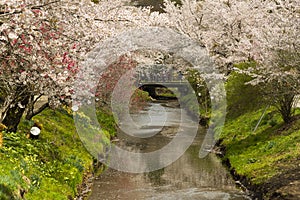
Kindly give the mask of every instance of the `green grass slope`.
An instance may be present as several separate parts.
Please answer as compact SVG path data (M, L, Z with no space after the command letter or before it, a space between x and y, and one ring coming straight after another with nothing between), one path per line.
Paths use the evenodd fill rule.
M284 124L279 115L274 109L270 108L266 113L259 126L255 132L253 131L259 120L264 110L260 110L242 115L238 118L227 121L220 139L222 140L221 145L225 147L225 155L222 159L229 161L232 169L240 176L246 177L252 185L262 185L271 182L276 177L278 177L288 173L293 169L299 167L300 151L300 121L299 117L290 124ZM279 183L274 183L274 185Z
M3 144L0 148L0 199L19 199L24 198L32 200L39 200L56 199L56 200L73 198L77 193L78 186L82 183L85 175L91 172L92 168L93 160L92 156L86 150L78 136L75 128L72 114L63 108L55 111L47 109L33 119L38 122L43 126L39 139L36 140L25 138L33 122L24 121L20 124L18 133L2 133ZM103 124L108 127L111 125L111 121L107 122L107 116ZM104 118L107 114L99 112Z

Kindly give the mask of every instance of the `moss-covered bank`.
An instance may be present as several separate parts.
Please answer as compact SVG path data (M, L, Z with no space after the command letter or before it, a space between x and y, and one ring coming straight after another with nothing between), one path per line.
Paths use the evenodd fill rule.
M42 130L40 138L35 140L25 137L33 123L29 121L24 121L20 124L18 133L2 133L3 143L0 149L0 199L16 199L45 200L73 199L80 191L80 186L88 174L91 174L93 167L93 158L87 151L83 145L76 132L73 119L72 114L65 109L52 110L47 109L33 119L42 125ZM98 111L104 121L104 126L110 127L111 122L110 117L107 113Z
M256 131L254 129L263 113L263 109L245 114L233 119L227 121L220 139L220 145L224 154L223 160L230 168L230 170L234 177L250 190L256 199L300 199L300 194L298 190L300 187L300 117L295 117L294 121L289 124L284 124L279 115L274 109L269 108L266 113Z

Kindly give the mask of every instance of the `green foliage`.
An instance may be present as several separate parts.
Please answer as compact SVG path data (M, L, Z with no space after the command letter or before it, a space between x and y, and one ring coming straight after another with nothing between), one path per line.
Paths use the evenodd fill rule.
M289 163L300 157L300 120L295 121L288 126L284 124L278 112L274 112L275 108L270 107L268 110L256 132L252 132L261 116L263 109L247 113L236 118L237 119L228 120L221 135L222 144L226 147L226 154L224 159L229 159L231 166L235 169L238 174L248 177L252 182L257 184L268 181L271 178L288 170L293 165L283 167L284 163Z
M148 92L144 91L140 89L136 89L134 92L132 98L131 96L131 101L135 98L139 98L137 99L141 102L146 102L151 100L151 99Z
M249 75L243 74L236 72L231 72L226 83L226 87L227 107L228 112L227 117L230 118L234 118L248 112L253 111L259 108L263 105L266 105L266 102L264 101L260 86L254 86L246 83L252 80L252 79ZM255 67L255 63L241 63L234 66L242 70L247 69L251 67Z
M183 103L183 104L191 113L195 115L199 115L199 109L198 111L199 106L194 104L198 103L194 101L195 97L195 94L194 94L190 92L189 93L189 94L182 97L181 99L181 103Z
M13 193L12 189L7 186L7 184L0 184L0 196L2 200L8 200L17 199Z
M104 150L104 146L110 142L110 135L104 128L104 126L101 126L101 129L92 123L91 123L89 118L82 113L76 113L75 117L76 117L77 124L77 128L79 128L81 137L81 139L84 144L88 149L91 154L96 157L100 153L104 153L105 149ZM106 119L101 119L105 122L107 122ZM90 122L85 122L88 120Z
M97 109L96 113L99 124L100 124L102 129L104 129L103 133L109 138L116 135L116 123L114 118L112 114L109 110L99 109Z
M140 89L136 89L132 95L130 99L129 111L132 113L137 112L143 109L147 104L147 103L151 101L151 96L150 98L149 93Z
M131 97L130 102L130 112L135 112L140 110L144 108L147 103L147 102L151 101L151 99L148 92L144 91L140 89L136 89Z
M192 69L190 69L185 72L185 77L191 86L193 90L188 92L187 95L183 96L181 100L185 106L186 104L188 109L192 113L196 115L200 115L200 118L206 119L210 118L211 112L211 103L208 89L204 80L198 70ZM195 95L198 102L194 102L195 97ZM196 107L195 103L199 103Z
M176 98L176 94L171 90L167 88L156 88L156 91L155 91L157 95L157 96L162 97L172 98Z
M4 133L4 145L0 149L0 199L6 199L9 194L11 199L20 199L20 191L25 191L25 199L67 199L67 194L74 197L77 191L77 187L82 181L84 173L91 170L92 162L92 158L85 148L77 135L72 116L63 109L55 111L48 109L33 119L38 120L43 126L39 140L34 140L26 138L26 136L32 123L31 121L24 121L20 124L18 133Z

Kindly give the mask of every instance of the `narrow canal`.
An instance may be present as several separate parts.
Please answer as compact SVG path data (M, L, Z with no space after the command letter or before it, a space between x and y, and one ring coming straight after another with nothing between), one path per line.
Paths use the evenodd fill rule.
M139 200L143 199L162 200L195 199L204 200L239 200L250 199L243 192L236 188L233 179L214 154L210 154L202 160L197 156L205 134L205 129L199 127L197 135L193 143L184 154L177 161L166 167L159 170L148 173L136 174L122 172L111 169L108 169L94 180L92 191L89 200L113 200L117 199L124 200ZM146 138L135 137L120 133L119 136L120 140L116 145L130 151L149 152L159 149L170 142L178 130L180 119L180 112L184 118L190 118L187 114L179 108L174 106L171 101L172 106L166 106L166 103L152 103L145 109L136 114L132 114L132 117L135 122L142 125L140 129L133 127L125 122L121 123L121 129L128 131L132 130L131 135L152 135L157 132L154 136Z

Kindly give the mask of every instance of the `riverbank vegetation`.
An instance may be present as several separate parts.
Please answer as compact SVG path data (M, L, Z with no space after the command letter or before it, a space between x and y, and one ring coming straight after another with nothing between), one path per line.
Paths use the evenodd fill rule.
M255 198L264 199L297 199L299 194L294 189L300 186L297 181L300 177L298 173L294 173L300 170L299 154L300 130L300 108L296 107L297 102L295 97L292 103L286 101L287 96L276 91L269 96L270 84L261 84L257 85L249 84L253 79L249 74L241 73L238 71L232 71L228 76L225 84L227 96L227 113L225 125L219 139L219 144L217 148L221 150L223 163L227 165L234 178L241 183L244 189L247 188ZM194 90L201 92L198 98L200 113L200 119L204 108L210 103L205 101L209 98L209 93L204 91L197 90L197 85L206 85L195 79L195 73L190 73L186 77L193 86ZM242 70L257 66L255 62L246 62L234 65L235 69ZM289 120L287 120L283 111L284 106L289 114ZM189 96L183 96L188 105ZM198 88L205 89L205 87L199 87Z
M220 138L220 144L223 149L224 153L223 161L229 165L231 171L235 178L247 186L253 192L255 196L265 199L283 199L286 194L297 198L297 194L290 188L294 181L299 180L300 177L293 172L300 169L299 165L300 149L300 125L299 108L296 112L296 115L291 123L287 124L283 121L279 114L273 106L266 109L260 109L243 114L236 118L227 121ZM256 130L254 128L258 126Z
M17 133L1 132L2 143L0 149L0 199L72 199L87 188L81 188L81 184L86 181L92 174L94 169L93 164L94 159L85 148L76 131L72 114L69 108L60 108L55 110L47 109L32 119L34 121L22 120L19 126ZM114 135L116 131L114 128L112 119L109 114L105 111L98 110L97 113L104 130ZM39 139L31 139L27 137L33 121L37 122L43 127Z
M191 87L190 87L188 92L185 93L188 95L182 95L182 100L181 100L183 104L187 105L187 108L191 114L199 116L201 125L206 126L208 125L210 117L211 117L211 101L209 95L209 91L205 82L203 78L198 70L192 69L190 68L185 71L184 74L185 79L187 80ZM199 105L195 107L193 99L196 98Z
M221 148L223 155L222 159L229 168L235 179L239 181L251 191L253 196L263 199L272 199L297 198L297 194L289 187L295 180L299 180L300 177L293 172L299 169L299 159L300 155L299 151L300 129L300 110L297 106L294 101L290 108L290 113L291 119L287 123L279 108L283 105L278 105L278 101L273 100L269 96L265 96L266 88L259 85L246 84L254 78L246 74L236 72L232 72L226 82L227 100L228 109L225 125L219 139L219 148ZM241 70L255 65L255 63L243 63L235 66ZM277 95L278 100L281 97Z

